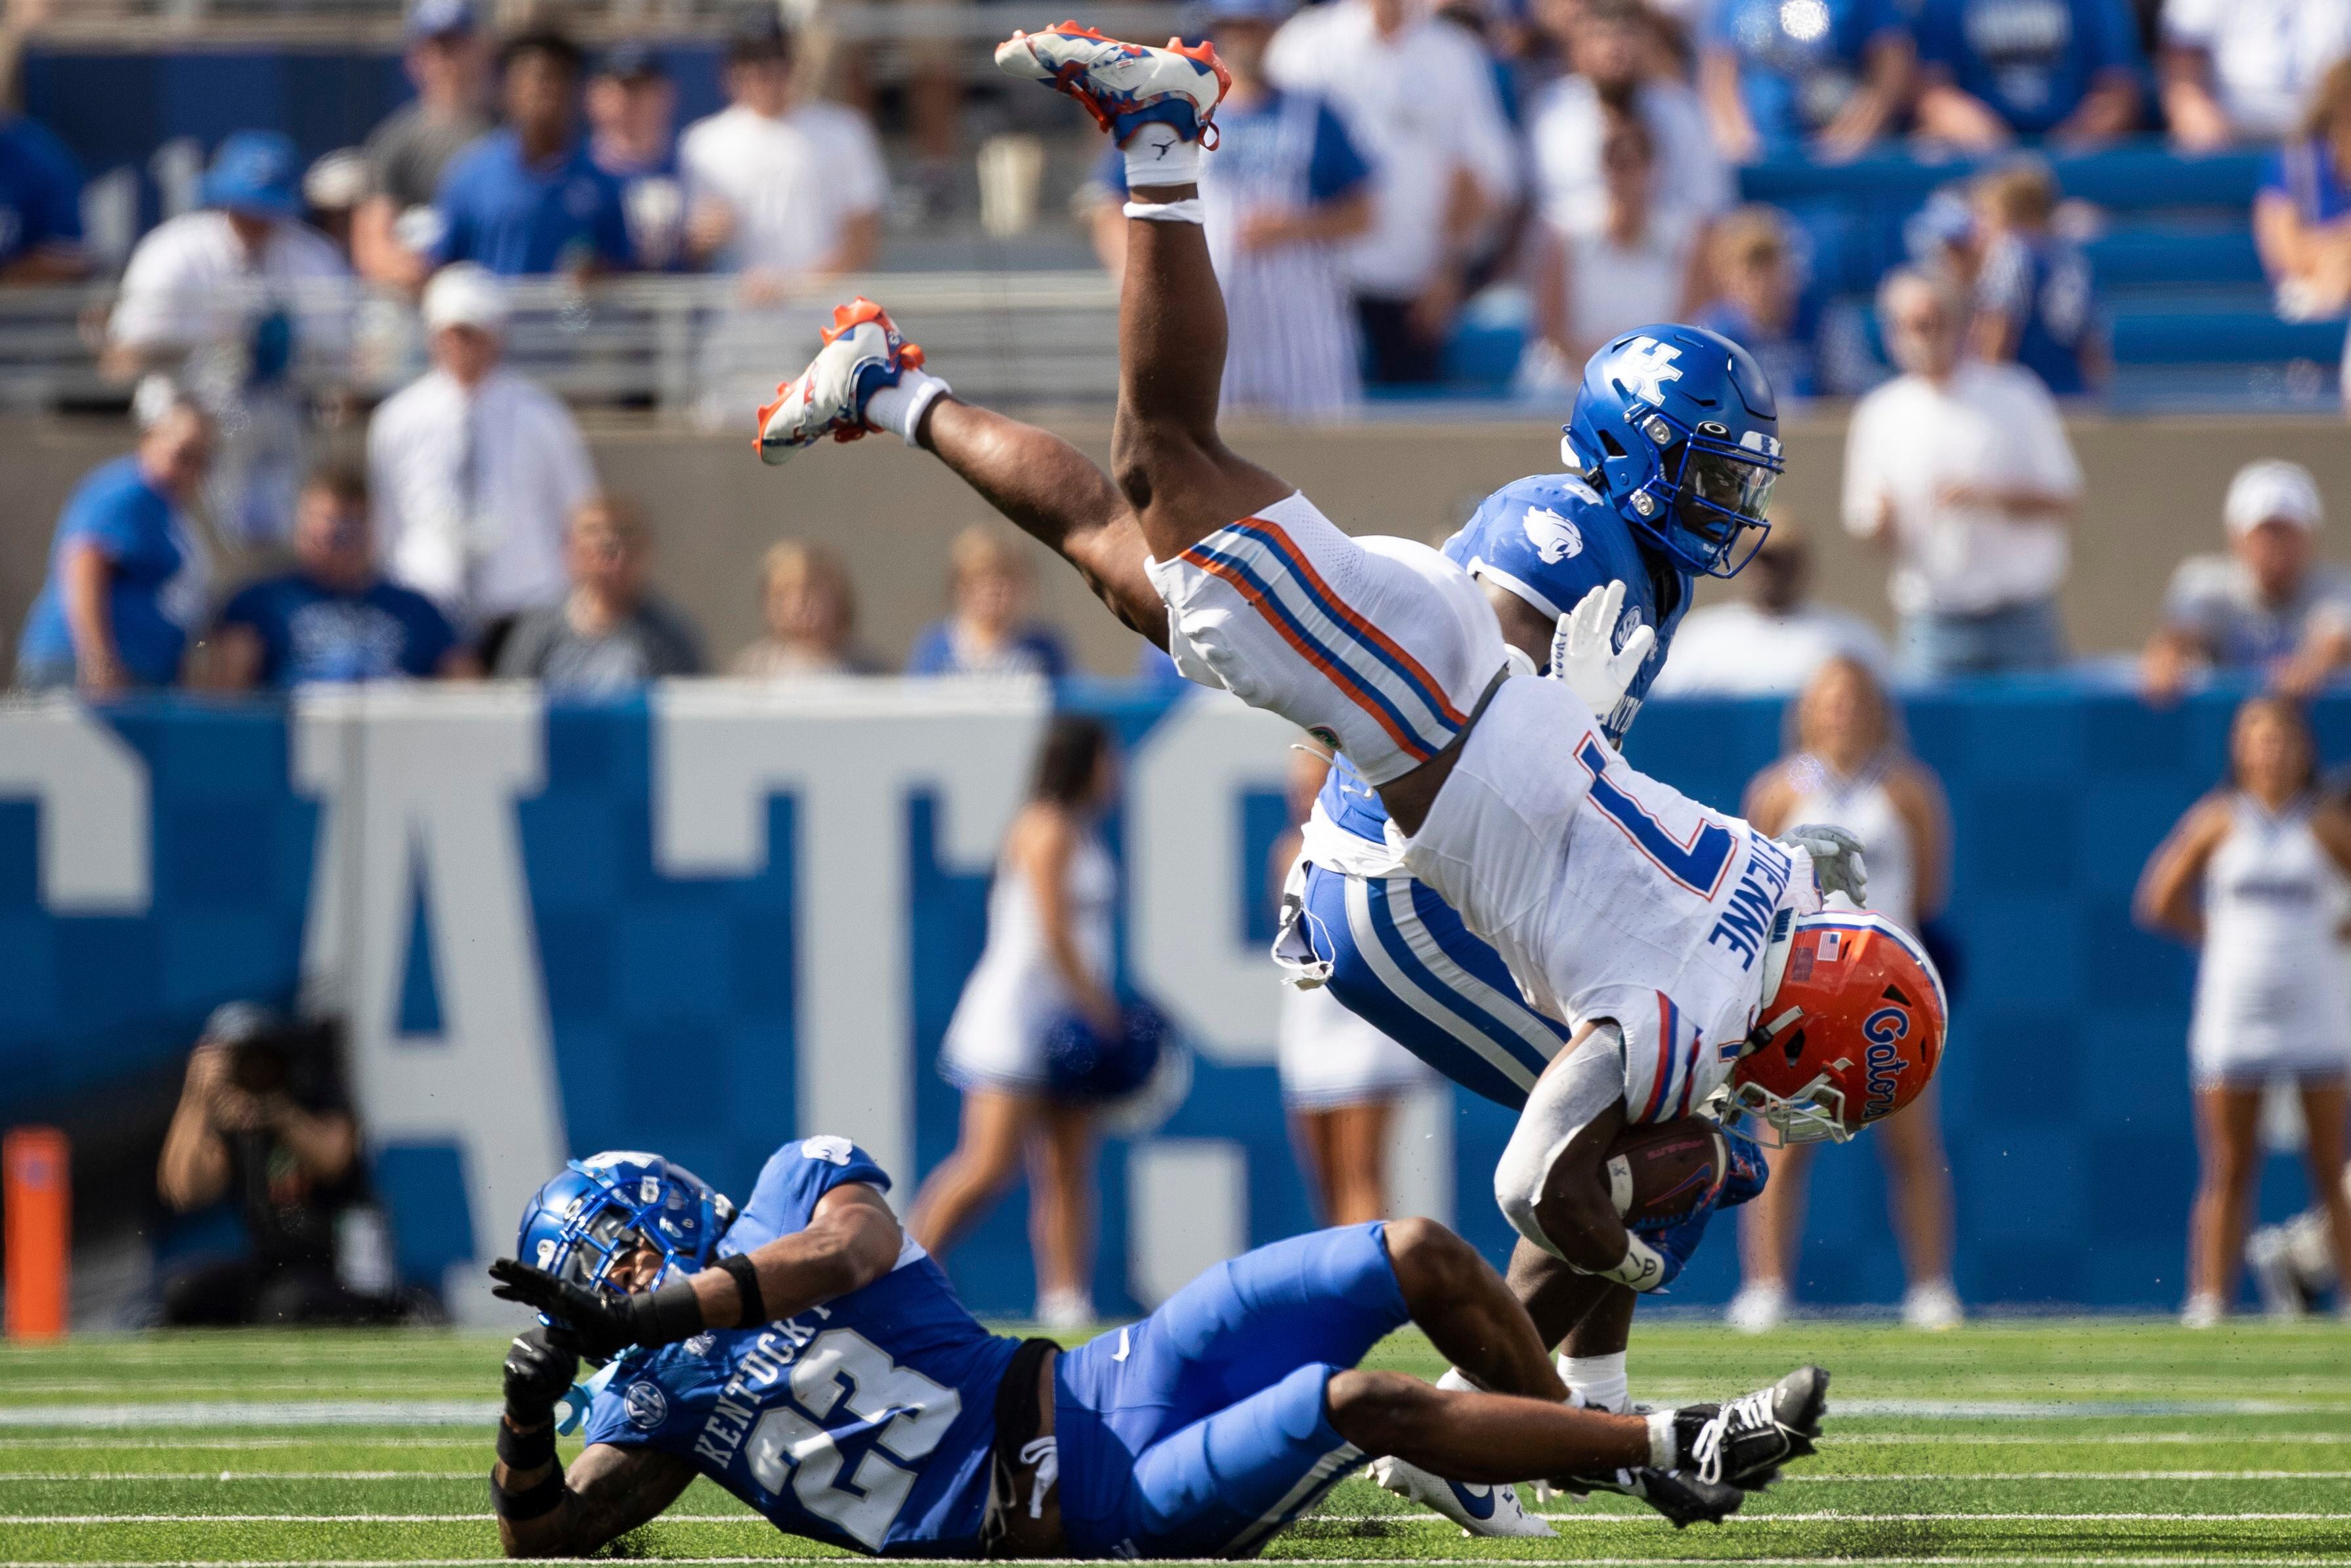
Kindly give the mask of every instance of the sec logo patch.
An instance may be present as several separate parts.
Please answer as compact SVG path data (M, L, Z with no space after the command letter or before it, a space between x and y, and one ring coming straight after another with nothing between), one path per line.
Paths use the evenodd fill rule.
M653 1430L661 1425L667 1414L666 1396L659 1385L653 1382L642 1380L630 1385L623 1396L624 1412L631 1426L644 1432Z

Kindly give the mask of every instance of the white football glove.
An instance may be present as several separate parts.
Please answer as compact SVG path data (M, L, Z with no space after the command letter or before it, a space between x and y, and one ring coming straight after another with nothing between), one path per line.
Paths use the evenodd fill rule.
M1613 636L1621 613L1625 590L1622 580L1612 580L1589 591L1573 610L1560 616L1552 643L1549 677L1564 682L1596 716L1604 719L1615 708L1637 675L1656 642L1656 631L1646 623L1635 628L1619 650Z
M1865 905L1866 871L1864 862L1862 841L1847 831L1834 825L1815 823L1796 826L1780 836L1778 842L1804 850L1811 858L1818 885L1823 894L1843 893L1857 905Z

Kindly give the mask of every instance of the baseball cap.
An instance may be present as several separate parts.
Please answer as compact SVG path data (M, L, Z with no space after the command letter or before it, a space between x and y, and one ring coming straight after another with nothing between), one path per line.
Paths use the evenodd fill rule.
M416 0L408 15L404 33L410 42L465 36L475 31L477 20L472 0Z
M604 51L597 64L597 75L623 81L667 78L668 70L659 52L645 41L631 39L617 42Z
M747 60L778 58L790 54L790 39L778 7L770 2L756 5L737 14L730 26L725 57L731 63Z
M509 316L506 291L498 277L478 263L456 262L442 268L426 287L422 302L423 318L429 331L450 327L469 327L496 334L503 332Z
M267 1007L246 1001L230 1001L217 1006L207 1019L201 1039L220 1044L237 1045L263 1037L280 1026L278 1016Z
M2264 459L2245 465L2232 479L2224 502L2224 521L2231 537L2242 537L2264 522L2276 520L2288 522L2307 530L2316 530L2324 521L2324 504L2312 474L2303 465L2284 460Z
M290 139L274 131L245 131L232 133L221 142L201 184L201 198L206 206L274 217L297 218L302 213L298 187L301 165L298 152Z

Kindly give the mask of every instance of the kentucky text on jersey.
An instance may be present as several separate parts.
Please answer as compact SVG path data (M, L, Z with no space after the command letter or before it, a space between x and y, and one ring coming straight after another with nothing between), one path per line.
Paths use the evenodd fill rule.
M763 1333L737 1364L733 1377L725 1385L695 1446L695 1454L722 1467L730 1463L741 1443L758 1423L761 1412L756 1405L741 1402L756 1391L773 1389L817 1333L796 1318L778 1322ZM820 1305L810 1309L818 1318L830 1318L831 1311Z
M1707 942L1740 953L1743 968L1751 969L1755 958L1766 943L1766 936L1793 870L1792 861L1774 842L1760 834L1751 834L1749 841L1752 850L1749 861L1723 912L1709 933Z

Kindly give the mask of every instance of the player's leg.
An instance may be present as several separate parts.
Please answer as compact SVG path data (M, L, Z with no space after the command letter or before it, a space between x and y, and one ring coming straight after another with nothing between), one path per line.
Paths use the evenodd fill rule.
M2189 1253L2190 1298L2185 1313L2191 1323L2207 1326L2227 1314L2259 1164L2258 1130L2262 1091L2223 1083L2206 1083L2196 1089L2196 1117L2200 1162L2199 1184L2192 1212Z
M1038 1109L1035 1097L977 1086L964 1093L958 1144L948 1158L925 1180L908 1213L905 1228L910 1237L935 1255L943 1255L980 1215L1009 1188L1020 1172L1024 1146Z
M949 396L934 402L915 428L916 443L934 454L1002 515L1067 560L1120 621L1156 645L1165 645L1166 612L1144 567L1148 555L1137 517L1107 475L1069 442L1048 431Z
M1958 1325L1962 1313L1951 1283L1952 1199L1949 1164L1940 1134L1938 1085L1930 1082L1917 1102L1877 1125L1876 1134L1888 1177L1887 1203L1907 1278L1903 1315L1910 1326L1939 1330Z
M1567 1028L1525 1006L1500 955L1465 928L1458 915L1433 892L1406 876L1364 879L1309 865L1303 906L1307 936L1318 959L1330 966L1327 988L1339 1001L1450 1080L1514 1111L1523 1105L1527 1092L1569 1036Z
M1096 1139L1093 1113L1084 1107L1048 1103L1040 1108L1030 1141L1031 1170L1030 1227L1040 1305L1058 1307L1058 1312L1040 1312L1040 1319L1054 1327L1092 1322L1090 1282L1092 1276Z
M2304 1082L2300 1092L2307 1133L2306 1159L2315 1205L2325 1216L2326 1233L2338 1281L2351 1281L2351 1182L2346 1182L2346 1137L2351 1134L2351 1093L2341 1078Z

